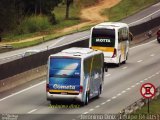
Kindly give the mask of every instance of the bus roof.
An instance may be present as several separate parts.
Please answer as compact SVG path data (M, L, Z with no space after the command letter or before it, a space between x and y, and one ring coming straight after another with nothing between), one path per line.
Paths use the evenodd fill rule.
M50 55L50 57L64 57L62 56L66 57L79 58L86 58L90 56L94 56L92 55L103 53L103 52L96 50L95 50L88 48L84 48L74 47L72 48L66 49L61 51L61 52L54 54Z
M117 29L119 28L126 27L128 28L129 27L126 23L118 22L105 22L101 23L93 27L94 28L103 28L114 29L118 28Z

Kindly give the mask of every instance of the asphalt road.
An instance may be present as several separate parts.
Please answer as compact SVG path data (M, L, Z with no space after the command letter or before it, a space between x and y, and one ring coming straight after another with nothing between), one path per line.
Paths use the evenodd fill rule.
M12 61L16 59L22 58L22 55L28 50L37 49L42 51L45 50L50 49L54 47L59 46L73 42L85 39L85 38L89 38L90 31L85 31L84 32L80 32L69 35L64 36L57 39L51 40L53 41L46 42L42 44L35 46L18 50L10 51L12 52L1 53L0 56L0 64L6 63L7 62ZM123 20L121 21L127 23L131 26L139 24L143 22L145 22L153 18L160 16L160 2L150 7L145 9L138 13Z
M132 26L137 25L148 21L154 18L159 17L160 13L160 2L156 4L151 6L152 7L149 7L131 16L127 18L122 20L122 22L128 23L131 27Z
M65 118L65 120L71 120L82 119L86 117L85 115L94 114L115 114L120 112L120 111L141 98L140 92L140 88L143 83L150 82L156 86L156 87L160 86L160 63L159 65L160 57L160 45L155 40L150 42L137 46L130 48L130 52L129 59L126 64L123 64L119 67L115 67L110 64L109 71L105 73L104 91L99 99L95 99L91 100L89 104L86 106L78 108L78 104L73 102L57 102L54 106L50 106L48 101L46 101L45 90L45 80L37 83L29 87L23 88L17 88L6 93L1 94L0 99L0 113L7 113L22 114L18 116L24 120L29 120L27 119L36 120L61 120ZM57 108L57 105L65 105L65 108ZM72 106L75 108L66 108L67 104L68 106Z

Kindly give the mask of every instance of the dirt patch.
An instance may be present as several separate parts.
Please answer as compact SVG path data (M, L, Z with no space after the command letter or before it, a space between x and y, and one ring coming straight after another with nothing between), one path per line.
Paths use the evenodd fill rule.
M39 36L35 37L22 40L11 42L4 42L0 43L0 47L1 46L8 44L21 43L32 41L40 39L43 39L44 36Z
M98 2L100 3L96 5L82 10L81 13L81 17L80 15L81 19L88 20L92 22L94 21L95 22L102 22L108 20L108 17L107 16L103 16L101 15L101 11L107 8L110 8L114 6L120 2L122 0L101 0L101 2Z
M71 27L67 28L66 28L59 32L68 32L70 31L79 29L86 26L97 24L108 20L108 17L107 16L103 16L101 15L101 11L102 11L107 8L110 8L114 6L120 2L122 0L101 0L98 4L84 9L82 9L80 17L84 22L81 23Z

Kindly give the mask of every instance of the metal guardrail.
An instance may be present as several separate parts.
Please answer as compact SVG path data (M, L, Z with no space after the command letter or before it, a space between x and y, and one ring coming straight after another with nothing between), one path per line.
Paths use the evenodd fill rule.
M15 48L11 45L2 45L1 47L0 45L0 49L11 49Z
M132 104L128 106L122 110L121 110L119 114L123 115L130 114L137 110L142 108L143 106L148 104L148 99L142 98L138 100ZM158 86L156 90L156 94L153 98L152 96L152 100L151 98L150 101L157 98L160 94L160 86L159 87Z
M35 54L12 61L2 64L0 64L0 80L2 80L6 78L11 77L15 75L32 69L46 64L49 56L50 54L54 54L61 51L61 50L66 49L72 47L87 47L89 46L89 42L88 39L85 39L85 40L74 42L72 42L72 43L57 47L46 51L40 52L36 54Z

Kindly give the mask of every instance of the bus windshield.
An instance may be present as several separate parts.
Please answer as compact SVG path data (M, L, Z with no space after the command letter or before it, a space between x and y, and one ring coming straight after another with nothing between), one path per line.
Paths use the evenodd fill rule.
M92 32L92 36L91 41L92 39L92 46L96 46L109 47L114 47L115 45L115 29L111 29L99 28L94 28Z
M79 79L80 75L80 69L81 63L80 65L81 60L80 59L70 58L51 58L50 61L50 67L49 76L51 77L66 78L70 77L74 78L72 77L76 78L78 77Z

